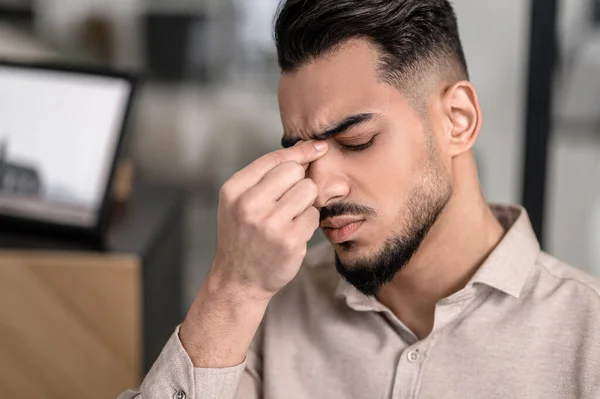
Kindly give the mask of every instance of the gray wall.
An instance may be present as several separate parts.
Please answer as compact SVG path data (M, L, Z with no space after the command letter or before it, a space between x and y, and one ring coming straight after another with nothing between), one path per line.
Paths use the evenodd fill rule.
M546 249L556 256L576 266L600 276L600 128L600 77L600 35L593 36L591 27L587 19L589 3L583 0L561 0L560 5L559 30L563 60L556 87L556 126L551 142L546 232L547 242ZM520 202L525 108L526 73L530 20L530 1L516 0L497 1L493 0L455 0L455 5L473 81L478 91L484 114L484 125L476 150L481 170L482 183L488 199L493 202Z
M529 32L528 1L518 0L497 1L493 0L454 0L459 22L460 30L471 74L471 79L477 89L483 112L483 127L476 148L482 183L488 199L493 202L513 203L520 201L520 181L522 158L522 137L524 118L525 79L528 30Z
M550 157L549 198L547 221L547 249L558 257L600 276L600 199L600 165L600 135L590 122L589 116L600 115L600 109L593 108L600 100L594 93L600 93L600 87L593 87L600 74L600 55L596 58L593 51L586 51L585 43L589 44L591 27L587 24L588 0L560 0L560 35L563 46L564 65L557 86L557 128L554 135ZM491 202L518 203L521 198L521 187L527 58L528 52L530 0L454 0L473 81L479 94L484 116L484 125L476 149L484 191ZM174 128L157 135L164 139L151 139L152 128L144 129L137 142L154 149L151 144L167 140L173 148L186 149L180 158L182 166L174 169L177 176L197 175L201 169L196 160L203 157L189 149L203 147L199 141L210 139L210 134L200 135L195 124L184 118L177 123L190 125L196 134L188 134L181 129ZM267 144L277 139L280 130L274 93L259 93L261 113L268 112L269 117L250 121L256 107L236 101L241 113L250 115L243 125L252 126L262 135L257 141ZM35 0L39 8L45 12L41 22L43 31L64 31L69 26L68 19L85 7L77 0ZM85 0L89 8L97 8L99 3L114 11L122 25L124 36L130 36L131 21L141 4L140 0L104 0L100 2ZM213 109L219 103L209 96L187 101L188 95L175 91L172 95L179 99L173 118L187 110L199 109L198 102L208 102ZM136 65L139 61L139 43L123 41L121 65ZM243 162L219 162L220 180ZM252 156L232 150L230 159L245 160ZM198 4L215 5L219 0L198 0ZM580 71L587 73L586 78L575 81ZM202 126L213 127L211 120L203 119ZM73 12L64 9L67 3L73 6ZM207 116L198 111L195 119ZM51 4L62 6L59 13ZM144 157L156 163L155 156ZM580 115L583 108L588 114Z

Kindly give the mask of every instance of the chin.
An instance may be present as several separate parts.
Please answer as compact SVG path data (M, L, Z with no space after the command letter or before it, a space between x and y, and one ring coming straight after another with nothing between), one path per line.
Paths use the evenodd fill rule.
M353 240L342 243L333 245L338 256L342 261L351 263L355 260L360 259L370 258L373 254L377 252L368 246L364 241L357 240Z

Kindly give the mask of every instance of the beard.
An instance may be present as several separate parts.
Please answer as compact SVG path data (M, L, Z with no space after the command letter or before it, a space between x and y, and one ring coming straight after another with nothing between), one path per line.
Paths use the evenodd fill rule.
M385 284L391 282L394 278L409 262L420 247L426 236L445 208L452 195L452 186L438 165L432 163L435 159L429 159L428 166L430 178L422 180L426 183L414 190L410 196L407 204L399 219L404 226L402 231L391 236L384 241L382 248L377 254L348 263L342 262L336 250L335 256L336 270L349 283L366 296L375 296ZM349 204L334 204L331 209L322 212L322 216L338 216L346 214L374 214L373 210L361 206ZM349 241L340 245L341 251L351 252L356 246L356 242Z

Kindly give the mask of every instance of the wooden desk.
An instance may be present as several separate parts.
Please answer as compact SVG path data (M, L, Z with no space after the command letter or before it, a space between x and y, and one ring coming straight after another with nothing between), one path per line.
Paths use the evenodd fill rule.
M178 189L137 182L131 203L123 215L111 228L108 240L110 250L106 253L94 253L77 244L32 235L0 233L0 397L55 398L112 398L126 388L135 388L152 365L177 324L182 321L181 274L183 255L183 221L184 195Z
M139 263L135 257L66 253L1 252L0 260L0 398L112 398L126 387L139 384L141 327Z

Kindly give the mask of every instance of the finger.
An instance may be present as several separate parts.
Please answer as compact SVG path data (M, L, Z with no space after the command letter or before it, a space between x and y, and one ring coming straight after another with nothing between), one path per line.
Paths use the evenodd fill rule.
M309 164L324 156L327 153L328 145L326 141L309 141L302 142L293 147L276 151L265 155L252 163L248 166L235 174L229 181L230 189L232 195L239 195L259 183L266 174L268 172L277 166L286 162L294 161L302 165Z
M291 234L295 234L301 239L307 242L312 238L315 232L319 228L320 222L320 213L318 209L313 206L310 206L300 215L294 220L292 225Z
M269 171L258 184L251 188L242 195L250 197L262 204L273 203L277 201L287 192L299 182L305 178L306 172L305 168L296 162L291 161L282 164Z
M296 184L283 195L276 204L273 213L273 217L277 218L284 221L291 221L303 214L305 210L313 205L318 195L318 189L315 183L309 179L303 179Z

